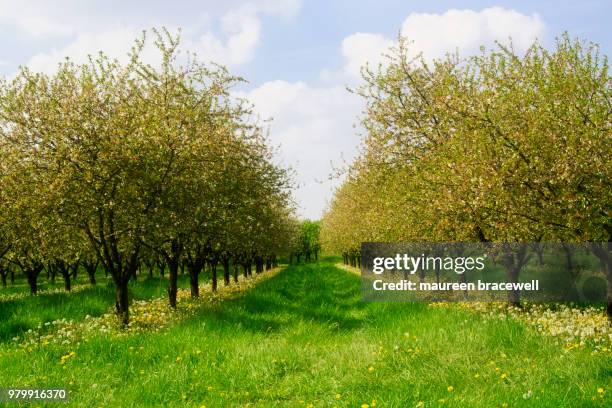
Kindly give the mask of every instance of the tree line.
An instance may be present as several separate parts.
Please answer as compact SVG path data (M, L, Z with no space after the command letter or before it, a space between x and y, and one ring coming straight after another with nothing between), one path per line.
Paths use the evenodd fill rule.
M230 262L237 281L239 265L246 276L271 267L296 246L298 226L290 191L292 183L287 170L275 164L263 130L247 101L231 96L232 87L243 81L219 65L199 63L197 55L179 52L179 38L164 30L153 30L153 46L145 33L135 43L124 64L101 53L90 57L87 63L78 64L66 59L52 76L22 68L13 79L0 81L0 269L4 282L8 270L18 268L26 277L32 293L36 295L38 275L43 271L62 274L70 290L70 276L83 267L95 283L95 272L100 265L112 278L116 289L116 310L123 324L129 323L128 283L138 270L158 264L168 271L170 306L176 307L178 269L188 270L192 296L199 296L199 276L206 264L211 268L213 290L217 290L217 267L222 268L225 285L230 283ZM160 62L147 63L143 56L153 47L160 53Z
M590 242L607 278L607 313L612 322L612 263L610 239L612 235L612 184L611 80L607 57L601 54L598 45L571 38L564 33L549 50L536 42L523 54L502 43L492 50L482 49L478 55L467 58L452 53L441 59L427 61L421 56L410 58L410 42L403 37L389 53L386 62L376 67L363 67L363 84L352 90L365 99L366 108L361 121L366 131L361 152L348 169L345 182L338 189L323 218L321 235L324 247L343 254L345 262L358 266L361 242L392 241L417 242ZM502 260L510 281L516 281L527 254L515 254Z

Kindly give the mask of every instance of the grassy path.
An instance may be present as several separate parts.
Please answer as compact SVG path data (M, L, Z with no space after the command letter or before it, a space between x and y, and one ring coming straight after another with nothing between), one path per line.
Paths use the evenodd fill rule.
M606 406L612 387L612 360L583 350L563 351L552 340L539 336L515 321L484 321L479 316L457 309L430 307L424 304L365 304L360 301L360 282L358 277L329 263L323 263L290 267L274 277L263 281L243 296L205 307L195 316L160 332L114 337L101 336L76 346L46 346L29 352L0 348L0 386L69 387L71 406L191 406L195 407L256 406L319 407L323 406L360 407L364 404L379 407L451 406L498 407L573 407ZM73 353L62 365L62 357Z

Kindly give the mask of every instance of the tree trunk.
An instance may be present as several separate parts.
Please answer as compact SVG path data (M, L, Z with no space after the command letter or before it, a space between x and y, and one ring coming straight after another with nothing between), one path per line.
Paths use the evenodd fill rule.
M91 271L88 271L89 280L91 285L94 286L95 286L97 282L96 283L95 274L95 270Z
M168 263L169 269L169 286L168 290L169 300L170 305L173 309L177 307L177 295L178 287L177 289L178 272L179 268L178 259L173 259Z
M50 276L51 281L54 285L55 284L56 274L57 272L55 268L50 264L46 267L47 271Z
M128 283L129 279L127 277L125 278L116 280L116 312L120 320L123 327L127 327L129 323L129 304Z
M568 272L572 278L575 278L575 270L571 248L565 244L562 244L561 247L564 253L566 261L566 267Z
M211 262L211 277L212 291L215 292L217 291L217 272L216 268L217 266L217 262L215 261L216 262Z
M191 298L199 298L199 275L202 269L202 263L190 265L189 264L188 268L190 279Z
M256 256L255 259L256 270L256 274L259 274L263 272L264 268L264 261L262 257L260 256Z
M7 276L8 272L4 270L0 271L0 277L2 282L2 286L5 287L7 287Z
M511 306L520 307L520 293L517 289L513 289L508 291L508 302ZM508 282L513 284L518 282L519 273L520 271L520 267L511 267L507 268L507 278Z
M611 326L612 324L612 259L610 255L610 250L611 242L606 242L601 244L593 244L593 250L594 254L598 257L600 261L606 277L607 283L606 308L606 315Z
M229 259L230 258L226 257L222 260L223 269L224 273L224 285L226 286L230 285L230 268Z
M64 281L64 286L66 291L70 292L71 290L71 274L66 270L62 270L62 274Z
M502 246L502 257L501 262L506 270L507 282L513 284L518 282L521 269L529 261L529 252L527 246L523 244L510 244ZM520 291L515 289L508 291L508 302L511 306L520 307Z
M30 273L28 273L27 276L27 280L30 287L30 290L32 295L36 295L37 293L37 275L34 275Z
M25 269L24 272L27 278L28 283L30 287L30 290L32 295L36 295L37 293L37 279L39 275L43 268L43 266L42 265L38 265L30 268Z
M79 266L79 264L78 262L72 265L71 264L72 273L72 277L76 282L77 278Z

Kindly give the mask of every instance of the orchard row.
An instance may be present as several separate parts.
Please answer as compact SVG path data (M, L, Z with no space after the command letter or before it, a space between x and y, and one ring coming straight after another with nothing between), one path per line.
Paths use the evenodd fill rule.
M401 39L384 64L363 70L364 85L354 90L367 102L362 122L366 131L361 154L351 165L345 182L336 192L322 223L323 245L344 254L345 262L358 265L361 242L594 242L593 251L600 261L608 282L608 315L612 320L612 261L610 241L612 234L612 85L607 58L601 55L596 45L574 40L565 35L558 39L552 51L535 42L524 54L502 45L465 60L454 54L433 62L412 56L409 41ZM515 282L528 254L518 253L501 260L508 272L508 281Z
M170 306L176 307L178 268L185 267L191 277L192 296L198 296L198 276L206 265L211 266L213 291L217 287L216 266L222 264L227 276L228 264L241 265L247 275L254 264L257 273L277 263L278 258L299 251L299 229L290 192L291 182L287 170L275 164L263 130L247 101L231 96L231 88L242 80L220 66L201 64L195 55L179 53L179 39L164 30L154 32L153 43L144 36L136 42L126 62L112 60L102 54L92 56L85 65L65 60L52 75L32 72L23 67L14 79L0 83L0 269L4 277L11 267L23 271L35 295L38 275L45 269L70 277L71 269L81 267L93 274L99 264L112 278L116 287L116 310L124 325L129 323L128 283L140 268L155 262L168 266ZM156 63L147 62L153 48L161 57Z

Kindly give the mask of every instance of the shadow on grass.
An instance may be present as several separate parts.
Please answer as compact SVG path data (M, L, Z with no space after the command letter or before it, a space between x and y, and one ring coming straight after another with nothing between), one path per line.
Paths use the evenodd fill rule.
M86 315L99 316L112 309L115 300L115 288L110 280L72 293L41 293L36 296L26 296L22 298L9 300L0 300L0 344L9 341L15 336L19 336L30 329L34 329L41 324L59 319L76 320L82 320ZM146 277L130 284L130 299L135 300L164 296L167 288L167 281L158 277L152 278ZM189 287L188 275L179 275L179 287Z
M228 300L219 305L203 309L201 314L183 323L189 325L206 320L209 328L221 330L238 330L267 333L285 330L304 322L310 322L339 331L355 330L376 320L374 315L379 306L362 302L359 278L326 262L289 267L273 278L262 282L243 296L239 298ZM390 306L395 309L412 307L397 304ZM423 308L416 305L416 313Z

